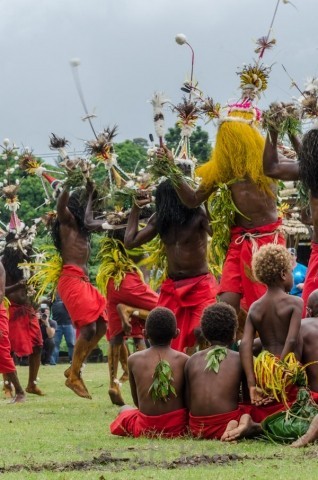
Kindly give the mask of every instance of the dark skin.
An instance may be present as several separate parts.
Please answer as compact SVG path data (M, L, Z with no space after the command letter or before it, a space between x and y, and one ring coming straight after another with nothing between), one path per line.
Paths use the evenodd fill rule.
M301 360L303 364L318 361L318 290L315 290L309 295L306 309L307 311L307 318L302 320L301 327L301 332L303 343L302 359ZM308 382L309 388L313 391L318 392L318 364L314 363L306 368L306 372L308 377Z
M187 402L189 410L193 416L205 416L219 414L232 411L238 408L239 395L239 391L243 373L239 353L227 349L227 355L220 365L219 371L217 374L213 371L206 369L206 354L216 345L228 347L223 342L213 342L212 346L206 350L200 351L191 356L186 365L185 371L187 386Z
M311 318L307 318L302 321L301 328L301 332L303 344L302 358L301 359L302 364L306 364L312 362L317 362L318 358L318 320L316 316ZM308 385L311 391L318 392L318 364L314 363L306 368L306 371L308 379Z
M61 249L61 254L64 266L68 264L77 266L83 270L86 275L88 272L87 263L90 253L90 245L88 235L80 231L80 229L74 216L68 208L69 193L65 188L58 198L57 205L57 214L60 225ZM74 348L73 361L65 383L70 388L78 395L84 398L91 398L81 377L81 367L85 359L97 344L99 340L106 332L106 324L102 318L98 318L96 321L82 327Z
M243 336L240 346L240 354L243 368L245 372L252 404L259 405L263 403L268 403L269 398L264 396L256 386L255 377L253 367L253 344L256 332L259 334L260 340L264 349L275 355L279 356L283 359L289 352L294 352L299 359L301 354L300 349L299 335L303 306L303 302L300 297L290 296L286 292L290 290L293 284L292 270L290 268L286 273L282 272L280 277L270 286L264 296L252 304L249 310L246 322Z
M205 350L196 353L190 357L186 364L185 370L186 382L186 391L187 405L192 416L208 416L221 414L233 411L238 408L240 384L241 384L243 373L239 354L229 349L228 344L218 341L210 340L211 347ZM241 437L250 436L260 433L261 429L259 425L254 423L249 414L243 414L238 423L235 419L229 422L221 438L221 441L233 441ZM227 351L227 355L220 364L218 373L205 369L207 364L206 355L215 345L226 347Z
M111 343L118 344L123 343L124 335L130 335L132 327L131 326L131 317L135 311L139 310L139 318L145 320L150 312L139 308L137 306L132 306L121 303L117 305L117 310L122 322L123 328L123 332L119 334L111 340ZM85 212L84 224L87 229L92 232L105 232L103 226L105 222L105 219L94 219L93 210L93 205L94 185L91 181L87 183L88 200ZM143 339L135 339L137 348L143 349L145 346ZM123 229L122 224L117 226L109 226L112 230ZM136 263L141 259L137 257L133 257Z
M63 264L67 265L68 264L75 265L82 269L86 274L88 273L87 264L90 253L90 245L88 235L80 231L75 218L68 208L69 193L65 188L58 198L57 207L57 214L60 225L60 234L62 247L61 252Z
M252 228L269 224L277 221L277 215L276 198L277 188L274 182L271 187L273 195L261 191L249 178L245 178L229 186L232 196L233 201L238 209L244 216L236 213L235 220L235 225L245 228ZM181 201L189 208L195 208L208 199L217 187L213 184L208 188L199 185L196 191L192 188L184 181L181 180L176 191ZM241 295L235 292L224 292L220 294L220 300L230 304L239 312ZM164 146L158 150L157 154L159 158L167 158L173 163L173 154Z
M151 348L132 354L128 359L129 378L132 397L135 405L144 415L155 416L160 415L180 409L185 408L184 394L185 386L184 367L189 357L185 354L171 349L170 342L165 345L156 345L148 336L145 330L145 336L150 340ZM157 365L160 360L165 360L169 362L173 373L173 385L176 391L177 397L173 396L166 402L157 400L155 403L148 391L153 382L153 374ZM177 330L175 336L179 333Z
M202 275L208 273L207 254L207 245L208 235L212 235L212 233L207 215L205 210L201 208L198 214L185 226L173 225L161 238L164 244L168 263L168 277L177 280ZM138 231L138 224L140 211L139 207L145 205L150 200L137 200L131 211L128 221L125 237L125 244L126 248L134 248L142 245L150 241L157 235L156 218L156 213L151 217L146 227Z
M15 395L9 403L23 403L25 400L25 393L19 381L16 371L4 374L4 381L12 383L15 389ZM6 277L6 273L4 267L0 261L0 303L2 303L4 299L5 293Z
M27 293L27 287L25 279L21 279L17 281L10 274L10 272L6 272L6 282L5 293L10 302L15 303L19 305L31 306L32 305ZM40 365L42 346L34 346L32 352L29 356L29 377L28 384L25 390L29 393L35 394L40 396L44 395L43 393L36 384L36 380Z
M277 147L278 139L278 133L274 130L270 130L267 136L265 146L263 157L263 163L264 173L268 176L274 179L278 179L288 181L295 180L299 180L299 164L297 161L289 159L278 153ZM313 196L310 192L309 199L311 217L309 221L313 226L313 232L312 241L318 244L318 198ZM296 137L289 137L297 154L299 154L301 147L301 141ZM308 223L308 220L303 223Z

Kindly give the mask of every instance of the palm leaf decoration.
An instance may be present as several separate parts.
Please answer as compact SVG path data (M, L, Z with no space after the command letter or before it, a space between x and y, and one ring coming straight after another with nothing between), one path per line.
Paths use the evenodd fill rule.
M230 242L231 232L231 228L235 223L235 217L237 213L245 217L237 208L233 201L230 188L230 185L238 181L236 178L225 184L219 184L217 190L213 192L208 201L208 209L211 219L211 226L213 233L210 244L209 255L209 264L211 272L216 276L221 275L226 254Z
M137 272L143 280L143 275L132 259L128 257L128 252L121 241L108 237L104 237L101 241L101 246L98 253L97 258L101 261L96 278L96 284L101 293L105 294L109 280L113 277L115 287L117 290L128 272Z
M148 391L148 394L150 394L154 402L154 403L158 400L166 402L171 398L171 395L177 396L174 386L172 384L173 380L173 373L169 362L165 360L160 360L157 365L154 372L153 377L153 382Z
M33 274L28 281L28 285L34 288L36 292L35 301L48 293L52 293L54 298L54 296L63 265L62 259L59 253L53 245L43 245L40 249L40 261L25 263L21 264L24 268L28 267Z

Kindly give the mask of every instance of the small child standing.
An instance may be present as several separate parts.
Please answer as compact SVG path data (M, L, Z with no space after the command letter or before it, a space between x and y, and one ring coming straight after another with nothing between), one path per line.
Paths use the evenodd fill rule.
M111 433L115 435L136 437L160 435L166 437L177 437L183 435L187 432L188 416L184 397L185 383L184 370L185 364L189 357L183 353L173 350L170 346L172 339L177 338L178 332L175 316L168 308L158 307L151 311L147 318L145 326L145 337L149 339L151 348L132 354L128 359L129 378L132 397L137 409L126 405L121 408L118 417L110 424Z

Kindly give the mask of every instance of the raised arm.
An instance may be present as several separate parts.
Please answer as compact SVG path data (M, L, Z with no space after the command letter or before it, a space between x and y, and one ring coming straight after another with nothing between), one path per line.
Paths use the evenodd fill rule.
M24 289L26 285L26 280L24 279L22 279L15 283L16 284L10 285L5 287L5 294L8 295L9 295L17 291L17 290Z
M58 220L62 223L69 223L73 221L73 216L69 210L68 207L68 203L70 195L69 196L69 192L65 186L62 192L58 197L57 202L57 212Z
M89 192L88 200L85 212L84 221L85 228L89 231L102 231L103 229L103 223L106 221L102 219L95 220L93 216L92 204L93 202L93 191Z
M190 187L186 181L182 179L180 179L177 187L175 187L176 192L183 204L190 208L194 208L198 206L206 200L207 200L216 187L213 184L210 189L200 187L196 190ZM171 151L164 145L162 148L158 149L157 154L158 158L164 159L168 159L172 164L174 161L173 156Z
M143 201L138 202L133 205L131 212L129 216L126 230L125 235L124 244L126 248L130 249L138 247L148 242L154 238L157 234L156 221L156 214L152 215L145 227L138 231L140 208L139 204Z
M263 169L266 176L276 179L285 180L299 180L299 165L297 161L289 159L282 155L278 153L277 144L278 136L278 132L274 130L270 130L267 135L265 145L263 156Z
M294 305L290 321L289 328L285 343L283 350L281 354L282 361L288 353L293 352L297 349L298 345L300 329L302 316L303 306L303 300L299 297L293 297Z

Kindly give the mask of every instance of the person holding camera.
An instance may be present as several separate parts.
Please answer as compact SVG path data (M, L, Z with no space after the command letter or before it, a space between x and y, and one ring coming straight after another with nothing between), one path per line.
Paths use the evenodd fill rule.
M55 346L54 338L57 325L55 321L50 319L50 309L46 303L42 303L39 308L37 314L40 326L42 336L43 340L43 345L41 357L41 361L42 365L46 365L50 364L50 360L54 350Z
M57 322L57 327L54 338L55 344L55 348L52 355L50 364L54 365L57 364L59 360L59 355L61 342L64 335L68 350L69 363L73 362L72 361L73 353L75 342L75 330L72 324L70 316L67 310L58 293L56 293L55 299L51 306L52 318Z

